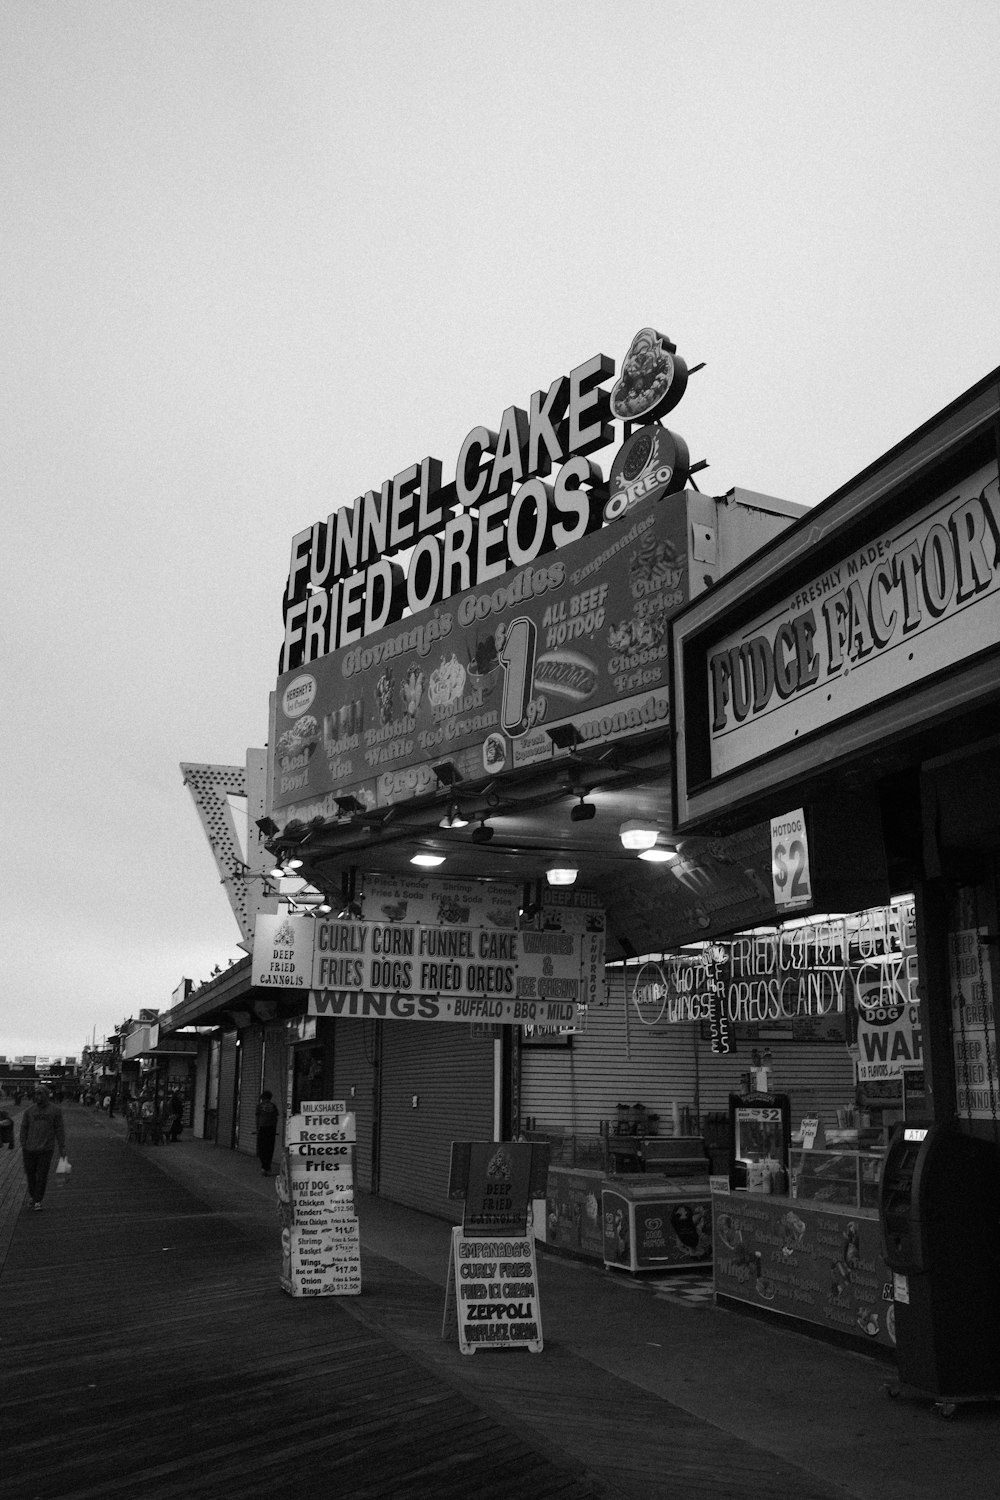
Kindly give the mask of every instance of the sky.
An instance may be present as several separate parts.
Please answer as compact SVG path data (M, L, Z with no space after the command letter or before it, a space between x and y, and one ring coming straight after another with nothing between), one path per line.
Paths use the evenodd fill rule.
M998 192L1000 10L993 0L908 0L907 5L773 0L600 0L343 0L0 0L0 495L4 702L2 757L8 876L3 896L0 1055L73 1056L143 1007L165 1009L182 976L199 982L241 955L238 930L179 764L243 765L248 747L263 746L282 635L281 603L292 535L426 454L441 458L448 479L464 435L601 351L620 362L638 328L656 326L699 371L672 417L712 495L740 486L814 505L1000 364L1000 196Z

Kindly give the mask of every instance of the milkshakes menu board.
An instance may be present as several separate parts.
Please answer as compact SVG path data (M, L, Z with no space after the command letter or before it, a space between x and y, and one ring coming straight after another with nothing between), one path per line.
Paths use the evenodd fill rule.
M303 1101L299 1112L288 1117L283 1163L277 1181L280 1220L282 1224L282 1262L280 1285L292 1296L358 1295L361 1291L359 1220L354 1216L353 1173L356 1118L342 1101Z

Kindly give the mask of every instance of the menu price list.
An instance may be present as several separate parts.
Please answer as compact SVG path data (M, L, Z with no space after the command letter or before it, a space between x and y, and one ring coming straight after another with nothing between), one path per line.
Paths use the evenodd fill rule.
M359 1224L354 1212L353 1171L356 1119L342 1101L306 1101L287 1119L285 1153L277 1181L282 1251L280 1283L283 1290L295 1297L361 1295L361 1272Z

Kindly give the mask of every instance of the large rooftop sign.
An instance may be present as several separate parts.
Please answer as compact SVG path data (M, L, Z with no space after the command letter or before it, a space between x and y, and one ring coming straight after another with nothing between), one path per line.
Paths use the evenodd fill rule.
M633 341L619 381L610 395L600 385L616 371L613 360L600 353L531 396L527 410L513 405L503 412L497 431L476 425L460 446L453 479L444 485L442 461L426 456L294 537L283 605L286 628L279 669L283 672L366 638L409 611L414 614L471 587L483 585L583 537L625 512L631 499L682 488L688 473L684 442L656 427L634 451L632 470L616 484L611 503L600 471L586 456L612 442L611 414L631 422L648 421L677 403L688 376L670 341L646 328ZM410 553L405 573L394 558L402 552Z
M294 538L284 602L285 626L272 736L275 765L272 805L303 818L335 815L337 798L349 794L366 806L385 805L433 788L432 763L449 760L463 778L474 778L551 757L554 748L543 729L572 720L583 740L605 740L660 727L666 722L666 617L688 599L688 522L686 505L660 506L656 501L683 488L690 468L685 442L655 420L681 398L688 372L668 339L646 328L633 340L613 390L602 387L615 374L614 362L601 353L503 413L496 431L477 425L460 446L453 479L443 485L441 461L426 457ZM588 454L611 443L614 418L636 425L615 456L607 484Z

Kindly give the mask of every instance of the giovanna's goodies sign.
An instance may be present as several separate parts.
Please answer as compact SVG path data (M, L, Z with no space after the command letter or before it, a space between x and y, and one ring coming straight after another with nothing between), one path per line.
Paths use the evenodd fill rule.
M1000 639L1000 500L996 464L988 464L917 512L899 528L874 537L713 649L708 661L711 775L719 776L877 702L973 656Z
M273 808L295 808L296 817L332 816L337 796L352 795L366 807L390 804L433 788L432 763L448 758L464 777L482 776L553 755L545 728L572 721L584 740L601 741L663 726L668 716L666 619L688 599L686 522L682 509L657 508L657 500L684 487L690 460L684 442L655 420L681 399L688 373L669 340L650 328L635 336L613 390L602 389L615 364L600 354L502 414L497 430L476 426L461 445L452 481L443 484L441 462L427 457L295 537L284 601L285 632L276 697ZM618 450L607 483L588 455L612 441L612 417L639 425Z

